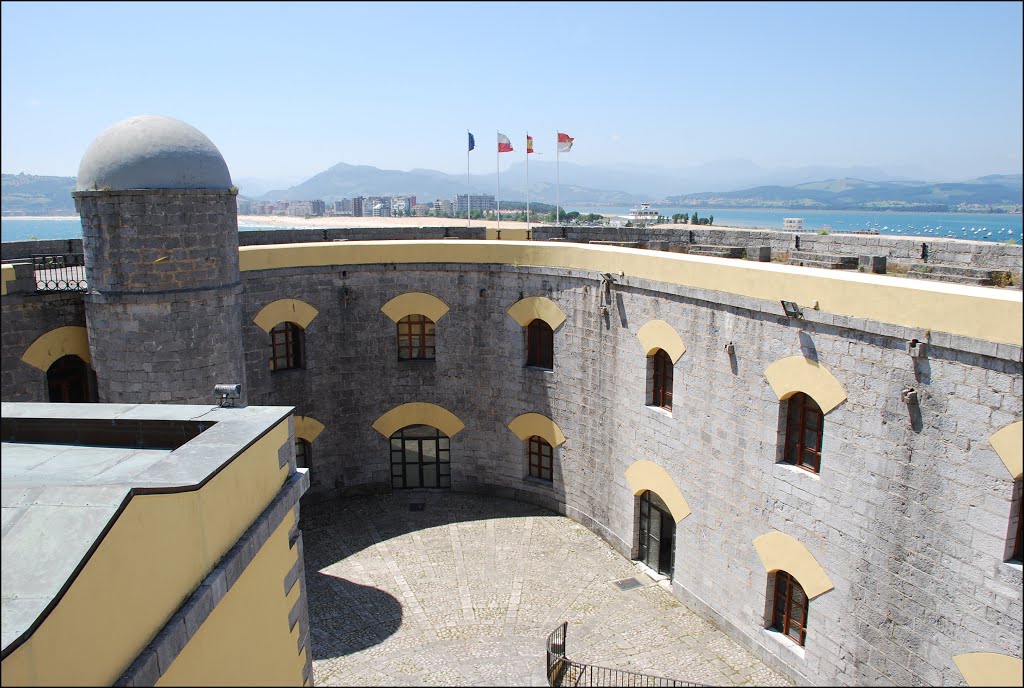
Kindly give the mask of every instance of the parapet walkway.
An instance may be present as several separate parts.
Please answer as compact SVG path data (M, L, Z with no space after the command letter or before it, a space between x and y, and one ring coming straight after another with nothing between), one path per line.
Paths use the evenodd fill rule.
M686 609L673 596L583 526L545 510L510 500L440 492L405 492L389 495L359 497L301 507L314 677L316 685L487 686L545 686L545 638L560 622L569 621L568 639L572 660L715 685L791 685L711 624ZM641 585L624 591L614 582L634 577Z

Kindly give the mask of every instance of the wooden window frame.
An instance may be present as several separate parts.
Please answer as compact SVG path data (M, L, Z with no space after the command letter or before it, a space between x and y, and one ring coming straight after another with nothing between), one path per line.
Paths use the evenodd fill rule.
M398 360L435 360L436 354L436 325L432 320L421 314L410 314L400 319L396 324L398 355Z
M553 482L553 446L540 436L535 435L528 438L528 476L549 482Z
M805 646L807 622L809 607L809 601L805 592L796 579L785 571L779 570L774 573L774 580L772 606L772 622L771 627L800 646ZM799 609L802 621L796 619L797 615L793 612Z
M530 322L526 327L527 345L527 366L553 370L553 330L548 323L538 318Z
M783 461L791 464L815 474L820 473L824 422L824 415L817 403L809 395L799 392L787 399L785 426L785 441L783 453ZM815 443L807 443L808 434L816 434Z
M672 403L674 376L674 365L668 353L659 348L655 353L648 357L651 368L651 397L648 405L661 408L667 411L672 411Z
M271 342L271 348L270 367L272 372L299 369L303 368L303 347L304 331L302 327L294 323L286 321L278 324L270 330Z

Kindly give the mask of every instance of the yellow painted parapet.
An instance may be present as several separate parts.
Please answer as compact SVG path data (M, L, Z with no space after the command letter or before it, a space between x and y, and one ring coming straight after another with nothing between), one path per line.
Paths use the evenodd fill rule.
M2 662L4 685L112 685L268 505L288 477L289 466L279 467L278 450L288 439L288 422L285 418L196 490L133 496L113 523L66 591L35 631ZM102 633L97 636L97 620L102 619Z
M276 326L284 322L292 322L305 329L318 314L318 310L306 302L296 299L279 299L262 308L253 320L261 329L268 333Z
M383 305L380 309L395 323L407 316L417 314L426 316L436 324L449 310L449 306L440 299L430 294L419 292L408 292L395 297Z
M547 323L554 331L565 321L566 316L556 303L545 297L527 297L517 302L506 311L521 327L527 327L534 319L540 319Z
M435 428L451 438L465 427L463 422L451 412L436 404L420 402L412 402L398 406L379 417L372 426L376 431L386 438L390 438L394 433L403 428L412 425L427 425Z
M1024 300L1021 292L938 282L910 280L905 278L834 271L612 246L530 241L426 240L418 241L378 241L247 246L239 248L241 271L313 266L383 264L450 263L521 265L587 270L598 273L623 271L627 276L748 297L776 303L784 299L806 305L816 300L822 312L1021 346L1024 335Z
M287 622L290 612L302 591L298 582L286 593L282 583L298 557L298 547L289 547L289 533L296 521L292 508L238 579L157 682L157 686L301 685L306 654L296 650L300 630L298 625L290 629Z
M958 655L953 657L955 664L969 686L973 687L996 686L1002 686L1021 687L1024 683L1024 662L1019 658L997 653L977 652Z
M668 506L674 520L678 523L692 513L688 504L672 478L660 465L648 460L640 460L630 465L625 472L625 476L634 495L638 495L648 490L655 492Z
M794 538L778 531L773 531L753 539L753 544L767 572L782 570L795 577L810 600L833 588L833 584L821 566L803 544Z
M309 416L294 416L294 432L296 437L300 438L312 443L325 428L323 424L314 418Z
M507 426L522 442L533 436L540 436L554 448L565 442L565 436L555 422L542 414L536 413L524 413L512 420Z
M1024 422L1018 421L1001 429L989 437L989 442L1005 465L1013 479L1022 478L1022 444L1024 444L1024 433L1022 429Z
M42 371L46 372L55 361L66 355L76 355L87 364L91 364L91 359L86 328L79 326L65 326L49 331L35 340L28 348L22 356L22 361Z
M788 398L798 392L803 392L812 398L819 406L823 414L827 414L847 398L846 391L840 382L825 368L813 360L800 356L791 356L774 362L765 370L765 374L773 390L780 401Z
M8 291L7 284L9 282L15 281L16 277L16 274L14 266L9 264L3 264L0 268L0 295L7 295Z
M658 349L664 350L675 364L679 359L685 352L686 348L680 336L670 324L663 320L651 320L642 326L636 333L646 356L650 356Z

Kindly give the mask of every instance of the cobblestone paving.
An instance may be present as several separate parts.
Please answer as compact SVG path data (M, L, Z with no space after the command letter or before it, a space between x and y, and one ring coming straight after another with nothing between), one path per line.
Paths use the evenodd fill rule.
M490 686L546 686L544 667L545 637L563 621L568 621L567 656L577 661L714 685L792 685L706 621L686 609L670 594L583 526L540 508L508 500L439 492L406 492L389 495L358 497L301 508L314 680L317 685ZM612 582L635 577L642 586L623 592Z

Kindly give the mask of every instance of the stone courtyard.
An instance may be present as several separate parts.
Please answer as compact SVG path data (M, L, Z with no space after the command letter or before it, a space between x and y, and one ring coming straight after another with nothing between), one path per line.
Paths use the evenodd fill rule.
M524 503L497 498L441 492L409 491L387 495L355 497L301 507L314 679L316 685L519 685L545 686L545 639L562 621L569 621L566 656L575 661L712 685L792 685L787 679L771 670L709 622L686 609L666 589L584 527L564 517Z

